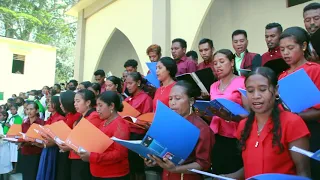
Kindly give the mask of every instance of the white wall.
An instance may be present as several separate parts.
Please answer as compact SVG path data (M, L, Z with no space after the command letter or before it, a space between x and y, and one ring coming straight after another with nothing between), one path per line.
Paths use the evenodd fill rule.
M0 104L6 103L4 102L14 94L19 95L20 92L25 92L34 89L40 90L44 85L53 86L54 82L55 73L56 57L56 50L54 47L48 46L32 43L11 39L5 38L0 37L0 62L1 66L0 75L0 91L4 93L4 101L0 101ZM20 54L25 56L24 74L12 74L12 66L13 54Z

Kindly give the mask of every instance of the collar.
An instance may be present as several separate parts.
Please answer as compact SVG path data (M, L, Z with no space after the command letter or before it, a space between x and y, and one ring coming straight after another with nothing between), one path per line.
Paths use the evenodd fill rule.
M235 56L238 58L239 58L243 59L245 54L247 50L245 51L241 53L240 54L240 58L235 52Z
M176 62L181 62L182 61L183 62L187 60L187 56L185 55Z
M210 65L214 62L212 60L208 62L204 61L203 60L204 65Z

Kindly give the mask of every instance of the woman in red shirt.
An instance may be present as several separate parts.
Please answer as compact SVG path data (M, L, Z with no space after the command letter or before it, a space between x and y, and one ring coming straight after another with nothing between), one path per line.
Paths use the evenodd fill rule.
M156 71L158 79L161 83L161 87L156 90L155 95L153 101L153 111L157 110L156 109L157 101L159 100L166 105L169 106L169 95L171 90L175 83L175 78L177 71L177 67L176 63L172 58L168 57L162 57L158 62L156 68L157 69Z
M303 29L299 27L290 27L283 32L280 37L280 51L283 57L283 58L290 67L287 71L283 72L279 77L279 80L296 71L300 69L304 69L311 79L316 86L320 89L320 65L316 63L306 61L310 57L310 53L307 46L310 42L309 36L307 32ZM310 151L314 152L320 149L320 122L319 124L320 116L320 104L306 110L298 114L306 123L308 127L311 134L310 141ZM320 179L320 164L318 161L311 159L311 171L312 179Z
M94 180L129 180L129 173L128 150L124 147L117 143L113 143L104 153L86 152L80 154L82 160L90 163L90 170ZM130 134L128 123L117 114L123 110L123 106L119 96L113 91L106 91L99 96L97 100L97 111L100 117L104 121L97 127L109 137L115 137L126 140L129 140Z
M44 145L44 148L41 154L41 155L37 176L37 180L55 180L56 174L56 168L57 164L60 164L59 161L57 154L58 154L59 149L56 145L53 139L49 138L50 137L45 137L48 141L48 143ZM60 107L60 103L59 98L58 96L52 96L49 102L48 107L48 111L52 113L51 114L49 118L44 124L48 125L52 124L61 120L65 121L64 113Z
M141 86L146 83L139 72L132 72L134 73L129 73L126 78L126 87L131 95L127 98L124 100L127 102L136 109L142 114L148 113L152 112L152 102L153 104L151 97L141 89ZM145 179L145 171L143 158L142 160L139 156L139 155L129 150L129 156L130 172L131 180L141 180ZM145 137L146 130L138 127L132 124L129 124L130 130L130 140L141 140Z
M190 169L194 169L206 171L210 169L211 163L211 151L214 144L214 134L206 123L200 117L193 113L192 106L195 102L195 98L200 96L201 92L188 83L183 81L178 81L172 89L170 93L169 99L169 104L171 109L182 116L187 120L194 125L199 128L200 132L200 136L195 148L188 158L185 161L182 165L176 166L169 160L167 158L159 159L158 157L149 155L150 160L145 159L146 164L149 166L159 165L160 167L164 169L162 176L162 180L202 180L205 178L199 174L195 174L189 171Z
M251 109L251 112L246 120L244 120L239 123L237 135L239 139L242 150L242 155L244 166L238 171L234 173L226 175L226 176L237 179L249 178L256 175L270 173L291 174L309 177L310 175L309 158L301 154L288 150L294 146L308 150L309 148L309 143L308 138L310 134L303 120L297 115L287 111L279 110L279 103L276 97L278 96L277 87L277 75L270 69L265 67L261 67L253 71L246 79L245 83L247 92L248 102Z
M74 106L74 100L75 94L72 90L68 90L66 91L61 93L60 98L60 106L63 111L66 115L66 123L70 128L74 128L73 127L74 122L78 120L81 116L81 114L77 112ZM71 162L69 158L69 154L70 148L63 148L66 146L57 144L58 145L60 149L64 149L59 153L58 158L58 160L60 164L57 166L57 172L56 179L63 180L70 180L71 176Z
M21 172L24 180L34 180L36 179L39 163L40 157L42 150L43 149L34 145L36 144L30 143L22 143L21 146L21 156L19 156L19 160L17 166L18 172ZM39 118L39 106L34 102L27 102L28 104L26 108L26 111L28 118L23 122L22 127L22 133L26 133L32 124L34 123L42 125L44 124L44 121Z
M66 124L71 124L72 122L72 128L74 128L83 117L87 119L90 122L97 127L103 121L99 118L99 114L95 111L96 102L96 98L95 95L92 91L85 89L84 89L77 92L74 97L74 106L73 104L71 105L72 100L70 98L72 97L71 93L67 98L69 103L68 108L70 112L74 112L73 107L79 115L80 114L79 118L75 120L75 115L71 118L74 120L69 120L71 121ZM90 171L89 163L81 160L79 155L70 148L64 144L60 145L59 144L60 149L66 152L70 150L70 154L69 157L71 160L71 166L70 164L71 172L71 180L87 180L92 178ZM64 95L62 95L62 102L64 102ZM63 103L62 103L62 105L68 105Z

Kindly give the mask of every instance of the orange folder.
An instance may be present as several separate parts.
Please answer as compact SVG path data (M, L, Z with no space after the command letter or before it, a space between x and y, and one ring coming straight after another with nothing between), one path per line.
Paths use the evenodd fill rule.
M133 107L128 103L125 101L123 101L123 105L124 107L122 112L118 112L119 115L123 117L128 116L134 117L138 117L141 113Z
M44 143L46 142L44 138L42 137L40 133L37 132L41 131L41 128L39 126L39 124L34 124L36 123L32 124L29 128L27 132L26 132L24 137L25 141L31 142Z
M64 143L68 136L71 132L71 128L63 121L59 121L52 124L46 128L47 130L48 135L58 143L60 143L58 144Z
M154 113L146 113L141 115L137 117L135 117L127 116L123 117L126 121L127 119L129 123L134 125L140 128L145 129L144 125L145 126L148 123L152 123L154 117Z
M6 137L11 138L15 138L17 139L22 138L21 131L22 133L22 125L20 124L13 124L9 129L6 135Z
M85 151L90 152L103 153L113 142L110 138L86 119L84 118L83 117L80 121L71 132L64 143L77 152Z

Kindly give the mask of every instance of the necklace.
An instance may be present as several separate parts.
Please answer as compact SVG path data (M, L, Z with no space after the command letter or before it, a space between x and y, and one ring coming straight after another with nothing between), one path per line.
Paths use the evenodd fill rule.
M161 96L164 92L167 86L163 87L162 88L161 86L160 91Z
M263 123L263 124L259 130L259 126L257 125L258 126L257 130L258 128L257 133L259 137L261 133L266 123L267 122Z
M233 76L231 80L225 85L223 87L223 84L221 80L220 81L220 87L219 85L220 91L224 92L223 91L231 84L232 80L237 76Z

